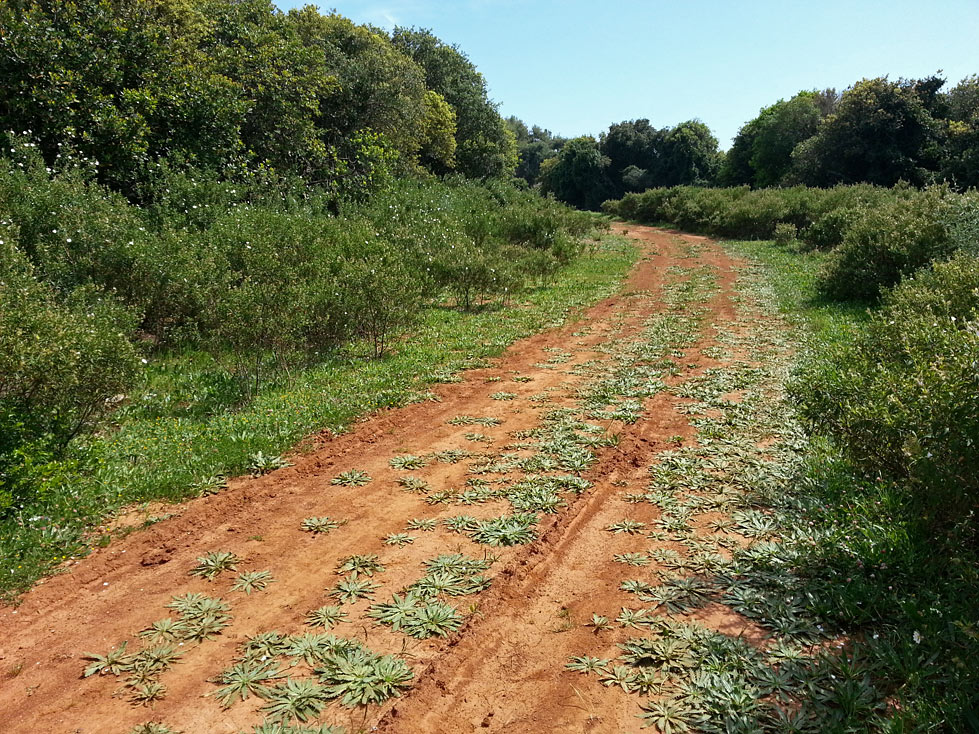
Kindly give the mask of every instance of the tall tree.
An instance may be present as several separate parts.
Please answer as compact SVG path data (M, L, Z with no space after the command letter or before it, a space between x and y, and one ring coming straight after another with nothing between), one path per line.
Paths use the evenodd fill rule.
M787 101L780 101L762 111L757 121L755 135L752 142L750 163L753 173L753 185L760 187L774 186L782 183L792 166L792 152L798 144L812 137L816 132L820 119L820 112L812 92L803 92Z
M609 160L608 174L613 196L620 197L628 190L639 190L652 184L662 163L665 133L652 126L647 118L624 122L611 125L607 133L602 136L601 143L602 152Z
M511 176L517 164L517 146L513 133L507 128L496 107L489 99L483 76L458 48L444 43L429 31L403 28L396 28L392 36L393 44L425 70L427 87L441 95L452 107L457 118L456 157L458 170L470 177Z
M945 178L960 188L979 187L979 76L971 76L963 80L947 93L948 127L948 148L946 160L942 173Z
M542 189L547 193L551 193L558 199L579 208L596 210L609 197L611 190L607 176L609 161L601 152L598 142L589 135L572 139L565 144L558 156L545 162L541 174Z
M517 143L518 162L515 172L516 176L525 180L532 185L538 183L542 164L547 160L556 156L567 139L558 136L554 136L550 131L535 125L529 128L524 122L512 115L504 121L514 135Z
M693 185L710 185L715 182L721 162L717 139L705 124L696 120L679 123L667 132L663 140L663 153L660 164L657 168L653 185L660 186Z
M859 81L843 93L835 112L824 119L815 135L798 146L793 154L793 172L803 183L819 186L867 182L890 187L902 179L914 185L922 185L933 179L941 159L941 125L929 113L927 93L923 99L918 83L902 80L892 82L884 77Z

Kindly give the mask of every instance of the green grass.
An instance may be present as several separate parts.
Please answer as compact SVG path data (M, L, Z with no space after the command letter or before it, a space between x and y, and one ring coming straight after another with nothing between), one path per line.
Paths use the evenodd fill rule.
M801 252L772 241L762 240L749 240L724 243L733 254L761 263L769 273L769 282L776 296L781 309L794 323L802 323L811 339L817 344L848 338L855 326L866 320L868 312L866 306L824 300L817 295L818 274L829 256L827 252L815 251Z
M8 601L63 562L87 553L91 546L110 539L99 525L120 508L154 500L179 501L199 493L198 486L212 476L246 474L256 454L274 456L290 450L305 437L324 429L340 433L360 416L425 398L428 385L445 381L446 374L484 364L486 358L497 356L516 339L560 324L579 311L616 290L638 253L625 239L608 236L556 276L554 283L519 294L517 305L503 309L489 308L468 312L442 307L428 309L421 323L383 359L366 360L366 346L356 345L313 366L268 383L253 400L246 401L239 385L213 357L200 353L173 355L148 363L142 387L129 396L125 407L113 415L115 425L75 446L65 460L51 467L47 492L29 505L18 507L0 524L0 598Z
M938 732L979 731L979 592L979 548L968 524L951 533L936 534L933 526L916 512L903 485L865 477L857 468L847 465L831 442L818 435L810 436L800 488L810 504L806 511L815 543L798 559L797 572L804 581L813 609L827 627L850 630L851 652L888 706L870 721L841 718L834 731ZM770 241L729 242L730 251L762 263L780 308L808 335L808 351L800 359L818 359L820 349L851 337L867 318L866 308L821 302L815 295L815 278L826 254L792 252Z

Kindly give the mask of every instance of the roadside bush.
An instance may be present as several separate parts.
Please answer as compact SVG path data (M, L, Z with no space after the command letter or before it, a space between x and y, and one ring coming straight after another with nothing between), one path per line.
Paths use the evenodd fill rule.
M503 293L510 284L511 275L505 261L496 252L484 247L480 248L473 243L459 243L437 255L433 264L433 270L437 283L453 295L457 305L465 310L469 310L478 302L490 296Z
M946 187L933 187L907 202L899 201L864 211L860 219L849 227L840 246L836 248L820 277L820 293L829 299L875 301L884 288L893 286L906 276L935 260L947 258L956 248L949 224L955 219L958 208L955 195Z
M781 222L775 225L774 234L774 240L780 244L785 245L792 243L796 241L798 233L796 225L786 222Z
M833 209L819 216L807 227L801 232L800 239L812 249L829 250L841 244L852 225L863 217L865 213L860 209L844 207L837 209Z
M375 358L381 357L388 351L392 339L405 331L419 319L427 288L427 284L410 254L375 236L371 235L342 254L338 262L339 267L336 279L339 297L339 305L355 332L369 343Z
M64 299L35 278L33 268L15 244L15 229L7 223L0 225L0 429L0 512L38 489L35 477L78 432L95 422L128 390L135 377L139 358L128 337L134 322L129 314L91 288L80 288Z
M882 306L852 343L834 347L823 356L816 358L798 376L790 388L812 426L833 436L856 468L867 474L901 482L922 513L940 523L968 517L979 501L979 282L979 259L964 253L910 277L884 296Z

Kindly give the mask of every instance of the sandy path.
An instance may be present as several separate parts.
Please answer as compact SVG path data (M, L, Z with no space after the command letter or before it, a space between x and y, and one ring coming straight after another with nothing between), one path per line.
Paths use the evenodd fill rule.
M720 248L704 239L630 226L645 253L620 294L596 305L575 323L518 342L490 368L466 372L464 382L434 388L440 399L379 414L295 460L295 465L258 479L236 479L227 491L182 505L176 516L118 540L26 594L17 608L0 609L0 733L123 733L146 721L164 721L175 730L216 734L249 730L262 720L254 697L225 710L209 695L216 687L207 681L229 666L239 645L250 636L271 630L300 634L306 613L332 601L325 594L339 579L334 568L351 553L378 555L386 570L372 579L381 585L374 600L382 601L423 574L422 561L439 553L494 554L491 589L476 596L453 600L462 611L474 611L458 635L418 641L365 620L366 600L346 607L350 618L331 632L363 640L376 652L404 654L416 675L415 685L402 699L363 711L330 706L321 720L355 730L377 726L385 732L546 731L636 731L635 702L583 687L562 665L593 632L583 624L594 609L615 617L621 604L622 567L609 561L608 547L627 553L641 540L607 534L603 528L626 515L622 489L641 482L652 459L678 436L693 436L687 417L672 409L677 399L663 392L645 401L643 417L635 424L606 423L619 437L618 446L596 449L597 462L582 475L594 484L559 513L540 517L537 540L529 545L490 549L441 526L433 532L412 532L414 543L400 547L384 544L384 536L403 531L411 518L444 519L461 513L485 519L511 511L501 499L469 505L427 503L423 494L404 492L396 481L407 473L390 467L391 457L456 449L500 453L516 433L537 428L546 412L575 405L575 390L589 379L585 366L607 359L606 343L633 335L662 308L661 289L670 266L707 266L717 274L717 292L707 305L709 323L732 321L736 307L731 299L732 265ZM121 680L108 675L81 679L85 652L104 653L124 639L138 645L138 632L165 615L171 596L191 592L220 596L232 605L233 622L218 638L187 647L182 660L160 676L169 693L151 708L134 706L119 692ZM233 573L210 582L187 575L199 555L214 550L232 551L242 559L238 571L269 569L276 580L267 590L246 596L230 590ZM471 474L466 463L433 462L414 473L436 488L461 491ZM328 535L316 536L299 530L303 518L325 515L348 521ZM681 380L714 364L692 349L669 381ZM351 468L366 471L373 479L364 487L334 486L330 479ZM496 427L449 425L459 415L499 418ZM711 625L739 627L742 619L716 613ZM472 442L466 433L482 433L492 442ZM517 395L512 401L491 398L501 390ZM679 259L684 244L696 241L699 246ZM653 520L656 508L646 506L642 520ZM705 347L708 337L696 336L694 344Z

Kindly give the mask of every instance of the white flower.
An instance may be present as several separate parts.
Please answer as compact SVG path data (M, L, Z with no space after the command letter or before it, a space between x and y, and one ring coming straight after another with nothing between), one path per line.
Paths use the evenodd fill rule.
M915 643L915 644L919 644L922 640L922 636L919 631L915 630L912 636L912 638Z

